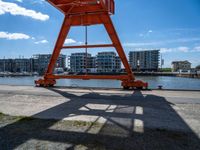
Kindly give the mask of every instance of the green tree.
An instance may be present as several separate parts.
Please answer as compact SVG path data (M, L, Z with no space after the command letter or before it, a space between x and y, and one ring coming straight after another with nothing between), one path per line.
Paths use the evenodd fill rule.
M164 72L172 72L172 69L170 68L162 68L161 71Z
M196 66L196 69L199 70L200 70L200 65Z

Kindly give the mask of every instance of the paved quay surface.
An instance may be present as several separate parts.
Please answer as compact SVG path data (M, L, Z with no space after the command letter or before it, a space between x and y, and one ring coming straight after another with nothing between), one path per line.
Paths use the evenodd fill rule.
M64 127L59 132L57 121L53 121L46 126L42 125L42 131L51 129L55 132L48 132L44 134L59 136L56 134L62 135L61 139L57 141L54 138L53 142L69 144L65 145L60 145L60 150L64 147L70 147L70 142L74 145L81 144L81 147L72 147L75 149L91 149L91 143L94 147L94 144L100 145L100 149L184 149L200 149L200 91L173 91L163 90L141 91L125 91L118 89L92 89L70 88L41 88L29 86L14 86L0 85L0 112L12 116L27 116L42 119L51 119L69 121L76 121L89 122L97 125L97 127L93 128L86 126L77 128L70 128L70 132L71 136L67 138L69 140L64 142L62 138L66 138L64 133L69 130ZM27 148L28 143L23 139L21 143L17 144L9 149L19 148L20 149ZM37 142L33 141L31 143L38 143L37 139L42 139L50 142L53 138L48 138L32 135L27 139L36 139ZM18 123L14 123L10 125L4 125L3 130L10 130L10 126L18 126ZM47 149L54 149L55 143L49 147ZM102 138L101 142L97 141L93 142L94 139L98 139ZM0 142L3 137L1 137L1 127L0 132ZM111 141L109 146L106 141ZM71 139L74 135L77 138ZM43 149L44 144L39 148ZM85 141L79 137L84 137ZM112 140L116 144L112 145ZM1 141L0 143L0 150L1 148ZM36 128L31 130L37 130ZM124 143L118 142L123 141ZM24 143L26 143L24 148ZM121 143L120 145L116 143Z

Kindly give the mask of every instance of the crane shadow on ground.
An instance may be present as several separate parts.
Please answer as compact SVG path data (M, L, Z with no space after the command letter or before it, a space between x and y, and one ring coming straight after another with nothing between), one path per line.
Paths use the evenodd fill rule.
M191 129L172 107L173 104L168 102L165 98L154 95L144 95L139 91L135 91L133 94L120 96L121 95L108 95L90 92L86 94L78 95L63 91L56 88L49 88L48 90L55 92L70 100L66 102L46 110L34 115L33 118L44 118L40 119L24 118L0 128L0 149L30 148L45 149L44 145L49 149L53 148L62 149L126 149L151 150L160 149L193 150L200 149L200 140ZM91 123L75 121L77 122L60 122L60 120L69 117L88 117L92 119ZM35 146L39 144L39 148Z

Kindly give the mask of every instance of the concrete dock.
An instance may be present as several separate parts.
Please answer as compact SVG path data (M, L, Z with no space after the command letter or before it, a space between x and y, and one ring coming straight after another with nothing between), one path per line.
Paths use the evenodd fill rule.
M29 86L14 86L0 85L0 112L12 116L25 116L47 120L53 119L52 123L46 125L41 125L43 130L47 132L42 136L28 135L24 136L25 139L16 142L10 149L22 149L28 146L27 142L31 139L42 140L51 141L64 144L68 143L66 147L73 145L75 150L77 145L82 145L81 149L85 147L87 149L92 149L91 145L97 144L102 149L176 149L200 149L200 91L177 91L163 90L133 91L134 90L125 91L118 89L66 88L61 87L51 88L41 88ZM55 123L62 120L63 121L72 121L89 122L93 124L101 124L94 129L90 127L86 129L82 127L76 128L73 135L71 130L61 131L55 130ZM19 126L18 121L1 127L0 132L11 130L10 127ZM62 136L60 139L49 138L50 134ZM0 138L4 139L4 135L0 133ZM70 134L72 134L70 137L64 137ZM2 145L0 141L0 150ZM51 148L54 149L51 142ZM48 135L45 140L44 136ZM106 142L110 141L110 145ZM102 142L100 139L102 135ZM84 137L84 141L81 137ZM118 141L123 141L122 143Z

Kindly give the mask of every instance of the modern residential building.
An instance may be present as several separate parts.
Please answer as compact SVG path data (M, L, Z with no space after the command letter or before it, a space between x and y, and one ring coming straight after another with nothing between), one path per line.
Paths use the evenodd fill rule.
M88 72L94 72L91 70L96 68L96 58L94 57L92 57L92 55L88 53L87 54L84 52L81 53L72 53L70 57L70 63L69 61L70 67L70 71L73 72L77 72L75 73L82 72L86 72L86 67Z
M144 71L158 71L159 67L159 62L160 50L143 50L141 51L133 51L129 52L129 63L131 67L133 70Z
M19 58L17 59L13 59L12 66L12 72L31 72L31 63L30 59L26 58L21 58L23 59Z
M99 52L96 57L96 62L97 72L119 72L121 69L121 61L119 57L115 55L117 54L114 52Z
M172 64L172 72L189 72L187 71L191 70L191 63L189 61L185 60L186 61L173 61Z
M86 53L82 52L84 53L72 53L70 57L70 63L69 61L70 67L70 71L73 72L79 73L82 72L86 72L86 68L89 73L104 72L116 72L121 70L121 61L119 57L115 55L117 54L113 52L102 52L98 53L96 57L92 57L92 55L88 53L86 58Z
M121 57L117 56L115 58L116 67L115 65L116 72L120 72L122 67L121 66L122 63L120 58Z
M30 59L24 58L20 58L16 59L0 59L0 72L30 72L31 70L31 64Z
M41 55L35 55L31 58L26 58L8 59L0 59L0 72L34 72L38 72L39 74L43 74L47 68L47 67L49 63L49 59L50 61L51 55L49 54L45 54ZM66 56L64 55L60 55L58 59L56 64L56 68L63 68L63 70L66 66Z
M96 57L93 57L93 56L88 59L88 63L89 69L88 67L88 72L95 73L97 72L96 63Z
M48 66L49 62L50 62L51 54L36 54L38 55L34 55L32 59L31 58L33 66L33 71L38 72L40 74L44 74ZM66 56L62 54L60 54L58 58L56 63L55 68L64 68L62 69L66 68Z
M0 59L0 72L13 72L13 59Z

